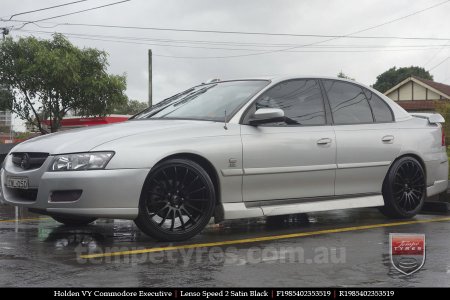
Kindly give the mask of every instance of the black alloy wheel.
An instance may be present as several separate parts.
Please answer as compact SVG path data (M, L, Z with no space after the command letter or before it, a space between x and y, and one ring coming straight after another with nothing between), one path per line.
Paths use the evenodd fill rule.
M170 159L159 164L152 170L147 178L142 191L139 210L139 215L135 222L142 231L150 236L163 241L180 241L188 239L200 232L206 226L213 215L215 204L215 193L214 186L207 172L199 165L193 161L182 159Z
M380 209L382 213L390 217L397 218L410 218L417 214L421 209L424 203L426 196L426 182L424 169L418 161L412 157L404 157L394 162L387 175L383 185L383 195L385 202L385 206Z

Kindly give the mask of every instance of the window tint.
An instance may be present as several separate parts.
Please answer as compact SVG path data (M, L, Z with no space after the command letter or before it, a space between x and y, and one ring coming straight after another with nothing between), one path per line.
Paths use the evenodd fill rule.
M206 120L222 122L231 118L238 109L259 91L265 87L269 82L264 80L249 80L245 81L235 80L237 81L220 82L202 85L190 89L164 100L135 116L135 119L155 118L165 118Z
M372 109L373 114L375 119L375 122L390 122L394 121L393 116L391 110L384 100L383 100L378 96L370 91L366 89L365 90L366 96Z
M331 80L324 80L324 86L328 96L335 124L348 124L371 123L373 122L373 116L367 99L362 89L356 85L346 82Z
M276 123L272 123L285 126L288 125L323 125L326 123L323 99L318 81L314 80L292 80L281 83L275 86L262 95L260 99L257 100L255 109L266 108L280 108L285 112L286 122Z

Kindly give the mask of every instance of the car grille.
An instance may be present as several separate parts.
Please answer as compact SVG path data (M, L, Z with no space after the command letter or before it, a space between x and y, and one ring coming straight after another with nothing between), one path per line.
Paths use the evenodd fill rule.
M12 161L14 165L21 168L25 170L34 169L40 168L48 156L49 155L48 153L34 152L14 152L16 153L12 153Z

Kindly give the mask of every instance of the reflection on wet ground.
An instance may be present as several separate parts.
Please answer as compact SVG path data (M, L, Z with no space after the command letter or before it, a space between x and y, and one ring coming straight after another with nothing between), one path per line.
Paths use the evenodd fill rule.
M445 218L449 219L438 222L411 223L393 227L378 227L323 234L324 230L397 222L383 218L376 209L362 209L295 215L286 218L241 220L209 225L201 234L186 242L169 244L157 242L141 233L130 220L99 220L87 227L65 227L45 216L41 216L0 204L0 286L208 286L450 286L450 243L449 238L450 220L448 215L420 215L414 220L427 220L435 218ZM402 275L392 268L389 255L389 236L390 232L413 233L425 233L427 240L427 259L423 269L411 276ZM257 238L303 233L315 233L308 236L258 241ZM95 258L88 258L88 254L101 254ZM118 253L122 255L110 257L107 253ZM243 240L249 241L237 244L232 241Z

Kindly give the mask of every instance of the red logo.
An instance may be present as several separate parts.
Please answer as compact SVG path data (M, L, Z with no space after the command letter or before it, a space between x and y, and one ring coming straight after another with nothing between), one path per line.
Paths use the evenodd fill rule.
M425 234L408 234L390 233L390 253L391 261L394 267L399 271L404 274L409 275L417 271L424 265L425 259Z

